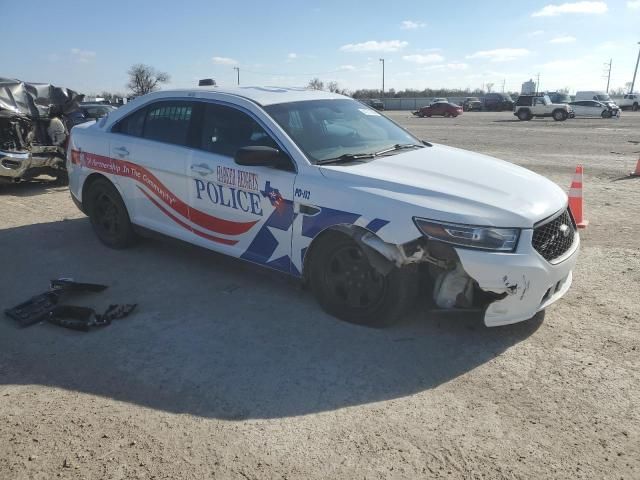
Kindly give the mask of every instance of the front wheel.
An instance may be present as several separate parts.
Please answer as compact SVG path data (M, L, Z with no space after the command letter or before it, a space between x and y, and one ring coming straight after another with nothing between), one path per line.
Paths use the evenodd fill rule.
M330 314L344 321L372 327L382 327L396 323L411 306L417 292L417 271L414 265L400 268L394 267L386 276L374 269L362 248L351 237L339 232L328 232L311 252L309 278L311 287L321 307Z
M639 107L640 108L638 103L634 103L632 106L632 111L638 111Z
M553 112L553 119L556 121L563 121L567 119L568 117L568 113L562 110L555 110L557 111Z
M611 118L612 114L611 111L607 110L604 110L601 115L603 119L604 118Z
M135 234L126 207L117 189L107 179L98 179L90 185L86 195L87 212L94 230L102 243L112 248L119 249L125 248L134 242Z

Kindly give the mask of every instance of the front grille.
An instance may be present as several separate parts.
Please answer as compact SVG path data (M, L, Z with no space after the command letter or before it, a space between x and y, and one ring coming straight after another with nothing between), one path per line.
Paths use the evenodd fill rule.
M573 245L576 231L575 223L568 209L567 209L559 215L534 228L532 244L536 251L542 255L547 261L552 262L565 254Z

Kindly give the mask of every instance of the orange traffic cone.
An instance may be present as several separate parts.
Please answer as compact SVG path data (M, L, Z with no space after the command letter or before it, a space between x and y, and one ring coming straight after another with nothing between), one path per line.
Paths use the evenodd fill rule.
M640 157L638 160L634 171L630 173L630 176L635 177L636 177L640 176Z
M576 169L569 193L569 207L576 223L579 228L585 228L589 222L583 218L583 195L582 191L583 175L583 165L577 165Z

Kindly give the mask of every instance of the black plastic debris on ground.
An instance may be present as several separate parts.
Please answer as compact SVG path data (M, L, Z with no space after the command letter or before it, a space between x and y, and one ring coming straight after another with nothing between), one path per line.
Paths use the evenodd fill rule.
M25 327L44 321L67 328L83 331L89 331L91 327L107 326L114 320L126 317L136 308L136 304L111 304L104 313L100 314L88 307L68 305L62 305L61 301L67 297L75 294L103 292L108 287L105 285L75 282L69 279L51 280L49 290L30 299L12 308L5 310L5 314L16 321L20 326Z

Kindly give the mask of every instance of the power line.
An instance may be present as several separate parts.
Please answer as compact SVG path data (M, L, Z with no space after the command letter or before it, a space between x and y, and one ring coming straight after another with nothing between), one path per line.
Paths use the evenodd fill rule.
M340 69L324 72L306 73L294 73L296 74L288 73L280 73L260 72L249 70L243 69L244 72L260 75L281 76L295 77L304 76L318 76L345 71L346 70Z

